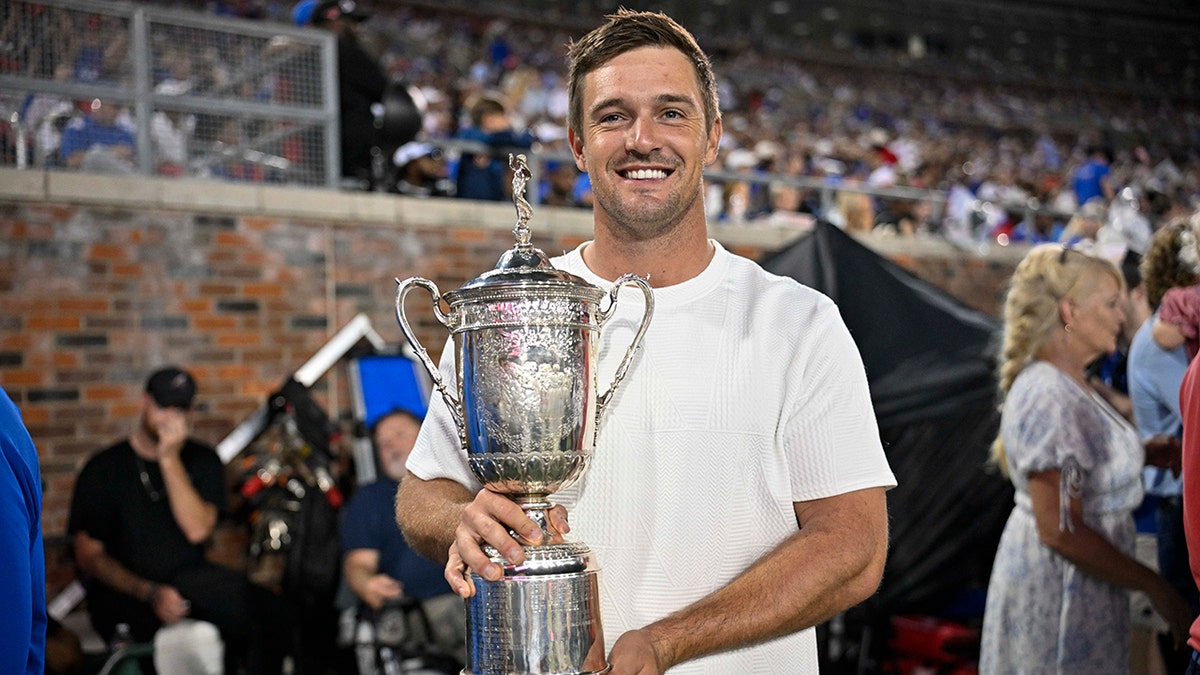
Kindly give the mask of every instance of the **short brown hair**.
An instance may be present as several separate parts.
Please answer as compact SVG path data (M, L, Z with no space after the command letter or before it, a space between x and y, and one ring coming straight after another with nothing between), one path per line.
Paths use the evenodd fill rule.
M492 92L488 92L481 95L471 104L469 114L473 125L477 127L481 126L485 116L491 114L506 114L507 110L502 97L498 94Z
M710 61L689 32L674 20L660 12L640 12L622 8L607 17L608 21L569 46L569 127L578 135L582 135L582 85L585 76L621 54L643 47L664 47L677 49L692 62L704 105L706 131L710 131L720 116L716 83Z

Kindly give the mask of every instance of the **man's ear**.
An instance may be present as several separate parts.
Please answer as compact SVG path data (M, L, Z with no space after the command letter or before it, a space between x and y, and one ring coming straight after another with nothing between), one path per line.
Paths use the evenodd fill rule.
M583 152L583 141L578 137L573 129L567 129L568 140L577 168L582 172L587 173L587 167Z
M713 124L707 135L705 155L704 161L706 166L710 166L716 161L719 151L719 144L723 132L722 119L718 117Z

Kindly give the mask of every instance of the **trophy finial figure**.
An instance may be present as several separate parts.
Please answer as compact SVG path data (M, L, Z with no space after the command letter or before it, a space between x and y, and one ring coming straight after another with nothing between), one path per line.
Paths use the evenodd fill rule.
M518 219L513 232L519 246L529 246L531 234L528 226L528 222L532 214L532 209L530 204L524 196L526 186L531 177L525 154L509 154L509 167L513 171L512 188L513 200L516 208Z

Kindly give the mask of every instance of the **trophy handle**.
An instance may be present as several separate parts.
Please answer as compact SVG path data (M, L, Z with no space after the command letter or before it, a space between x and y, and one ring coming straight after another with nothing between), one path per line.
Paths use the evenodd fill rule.
M634 354L642 339L652 317L654 309L654 302L653 293L647 279L634 274L625 274L617 279L609 293L609 307L605 310L601 310L597 318L600 326L604 325L615 311L619 290L623 286L631 283L636 285L642 290L645 300L645 308L642 321L617 370L613 381L607 390L597 398L597 421L602 417L605 408L619 384L624 378Z
M436 319L444 326L449 328L449 316L443 312L440 305L441 299L440 291L434 282L420 277L412 277L403 281L396 279L398 286L396 301L396 317L403 333L410 343L414 351L428 372L434 385L441 395L460 433L465 429L465 421L459 401L445 385L439 369L419 341L408 320L404 310L404 301L408 293L416 287L424 288L432 297L432 304Z

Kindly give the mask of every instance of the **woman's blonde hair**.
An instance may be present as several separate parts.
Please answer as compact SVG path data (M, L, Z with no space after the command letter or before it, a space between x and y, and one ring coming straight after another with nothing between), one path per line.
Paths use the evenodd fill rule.
M1110 275L1124 289L1124 281L1119 269L1108 260L1056 244L1042 244L1032 249L1018 265L1011 280L1004 307L1004 329L999 371L999 396L1001 406L1018 375L1029 365L1057 327L1062 324L1059 308L1062 299L1078 299L1092 289L1093 284L1084 282L1097 278L1101 273ZM992 460L1006 475L1008 469L1002 438L998 436L992 446Z

